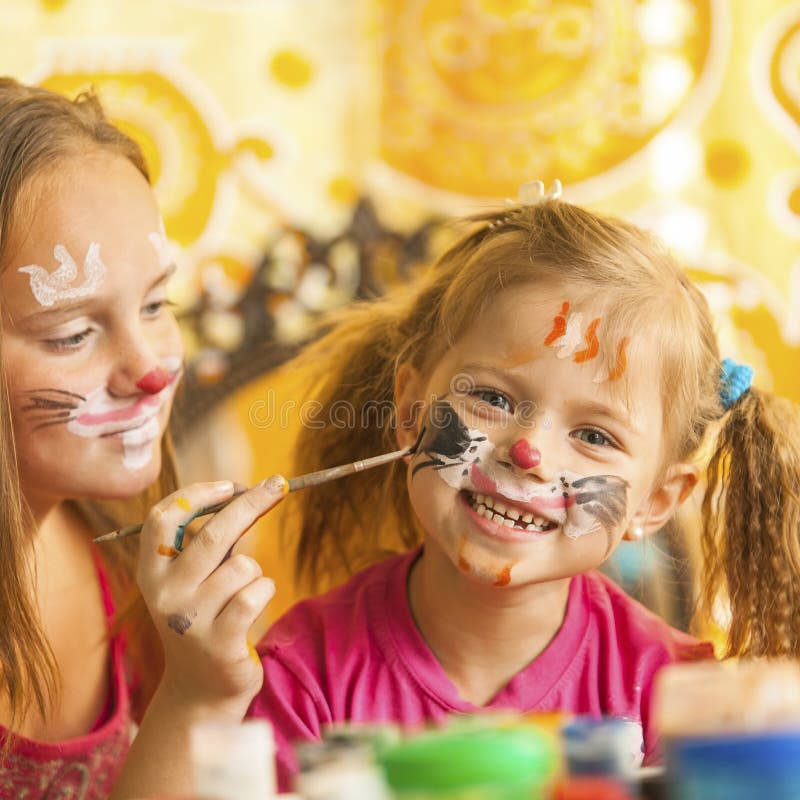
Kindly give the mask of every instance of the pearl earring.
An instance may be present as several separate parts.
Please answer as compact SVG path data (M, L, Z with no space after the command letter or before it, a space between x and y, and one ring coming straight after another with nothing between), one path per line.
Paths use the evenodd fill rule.
M641 540L644 535L644 531L642 526L635 526L630 532L631 536L636 540Z

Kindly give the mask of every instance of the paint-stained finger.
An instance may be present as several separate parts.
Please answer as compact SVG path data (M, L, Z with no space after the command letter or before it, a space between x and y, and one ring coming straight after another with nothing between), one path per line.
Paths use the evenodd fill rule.
M228 551L236 542L256 521L260 517L282 500L288 492L288 483L284 477L278 475L266 480L239 496L207 521L174 564L175 571L198 585L211 575L224 559Z
M143 527L140 537L139 584L144 589L148 582L148 576L155 576L164 572L168 567L174 554L176 531L197 513L232 496L233 492L233 484L229 481L194 484L179 490L160 501L149 513Z

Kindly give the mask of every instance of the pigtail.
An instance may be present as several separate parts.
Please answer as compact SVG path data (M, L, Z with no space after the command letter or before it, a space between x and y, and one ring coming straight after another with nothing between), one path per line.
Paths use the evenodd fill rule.
M787 400L750 389L733 406L722 421L716 449L709 463L707 487L702 505L703 517L702 544L704 559L704 577L700 598L700 618L720 620L720 602L728 600L730 616L726 656L800 656L800 615L796 614L800 595L800 409Z

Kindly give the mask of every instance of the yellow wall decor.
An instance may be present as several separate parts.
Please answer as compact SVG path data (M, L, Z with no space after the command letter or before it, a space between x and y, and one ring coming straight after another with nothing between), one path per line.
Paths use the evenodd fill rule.
M187 305L210 283L222 281L233 292L242 287L286 222L323 239L346 227L358 197L368 194L391 225L414 226L432 213L472 213L514 197L521 182L561 178L567 199L633 219L662 235L700 281L716 315L724 353L755 364L758 384L800 401L800 4L793 0L253 0L0 0L0 72L71 94L91 82L115 120L142 143L153 172L168 235L180 267L176 299ZM287 468L291 431L254 426L248 410L273 387L286 399L292 388L280 371L245 388L220 413L226 426L237 425L248 450L193 466L193 477L211 478L215 472L250 481ZM291 557L275 532L284 519L275 514L256 548L270 573L279 576L278 611L292 600ZM221 348L236 342L235 318L221 315L213 332Z
M521 175L535 175L549 185L556 176L569 186L602 175L627 161L677 116L686 119L707 108L710 91L719 78L724 46L717 32L728 9L718 2L712 16L712 0L634 3L611 0L578 3L573 0L463 0L385 0L383 15L384 43L381 94L381 155L388 165L430 187L477 197L515 196Z

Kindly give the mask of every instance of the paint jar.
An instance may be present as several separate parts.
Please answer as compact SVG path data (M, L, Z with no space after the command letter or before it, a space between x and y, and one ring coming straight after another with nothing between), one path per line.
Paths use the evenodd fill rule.
M427 732L384 751L379 757L396 800L514 800L541 800L547 796L559 762L557 743L552 735L533 726L521 727L492 728L485 725L471 728L455 725L449 729Z
M212 721L198 723L192 728L190 741L194 791L198 798L213 798L217 800L264 800L276 795L275 744L271 725L266 720L247 720L242 723L231 723Z
M674 665L664 669L657 678L655 692L656 723L662 735L670 797L680 800L750 800L757 798L768 800L797 800L800 796L800 664L792 660L732 660L724 663L712 662Z
M296 751L300 770L295 779L295 790L306 800L390 800L391 796L382 771L376 762L372 743L360 739L355 734L351 736L335 736L319 742L305 742L298 745Z
M567 771L570 777L597 777L616 782L626 793L635 794L635 774L642 761L643 755L642 727L637 721L610 717L598 719L586 716L579 716L563 727L561 735Z

